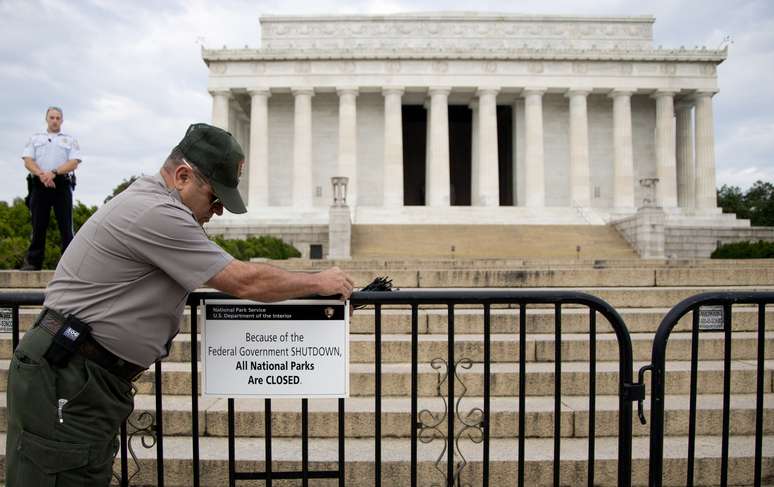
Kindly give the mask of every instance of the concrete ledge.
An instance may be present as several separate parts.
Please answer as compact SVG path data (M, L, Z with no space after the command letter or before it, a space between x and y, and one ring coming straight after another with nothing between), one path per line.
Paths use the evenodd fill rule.
M692 268L670 269L655 269L655 286L717 286L722 287L742 285L774 285L774 269L739 265L732 268L722 269Z
M41 289L45 288L53 277L54 271L50 270L40 271L27 271L5 270L0 272L0 288L15 289Z
M567 269L563 270L422 270L418 271L420 288L467 287L497 287L520 288L551 287L573 287L596 286L602 287L625 286L655 286L655 276L653 271L649 269Z

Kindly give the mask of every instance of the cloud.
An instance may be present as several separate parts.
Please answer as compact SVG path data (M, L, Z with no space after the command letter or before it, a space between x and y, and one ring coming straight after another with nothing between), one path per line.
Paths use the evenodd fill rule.
M0 100L5 114L0 119L0 160L5 176L0 182L0 201L23 195L25 171L18 157L30 133L44 129L43 115L46 105L57 104L65 109L64 131L78 135L86 157L80 172L76 198L98 205L121 180L137 174L154 172L190 122L211 119L211 101L207 89L207 70L201 58L201 46L258 47L260 14L374 14L419 11L471 10L469 1L343 0L295 1L197 0L115 2L111 0L70 1L62 0L0 0ZM720 92L715 98L718 185L726 182L746 187L759 178L772 180L774 108L774 3L765 0L728 2L691 0L659 0L638 6L622 0L576 1L526 0L515 4L483 0L473 5L477 11L499 12L518 9L517 13L581 15L655 15L655 44L717 47L727 34L733 37L728 60L719 67Z

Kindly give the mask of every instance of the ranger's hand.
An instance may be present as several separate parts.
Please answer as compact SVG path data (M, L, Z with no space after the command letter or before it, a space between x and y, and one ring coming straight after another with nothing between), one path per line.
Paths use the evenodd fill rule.
M340 295L344 301L349 298L353 290L354 281L343 271L337 267L333 267L314 275L318 280L318 294L323 296Z

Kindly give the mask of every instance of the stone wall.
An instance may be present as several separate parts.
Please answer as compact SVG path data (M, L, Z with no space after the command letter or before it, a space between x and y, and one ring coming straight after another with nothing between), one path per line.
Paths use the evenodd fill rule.
M648 259L663 259L665 256L665 226L664 228L665 216L663 211L659 208L640 208L635 215L619 220L613 224L626 241L635 249L640 257Z
M761 240L774 242L774 227L723 228L719 227L673 227L667 226L665 233L665 252L667 256L675 256L681 258L707 258L719 245L744 241L757 241Z

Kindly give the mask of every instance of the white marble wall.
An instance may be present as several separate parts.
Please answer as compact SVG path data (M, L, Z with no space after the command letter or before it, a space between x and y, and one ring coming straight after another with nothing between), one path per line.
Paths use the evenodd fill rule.
M639 207L642 203L644 192L639 183L640 179L657 177L656 168L655 134L656 118L655 100L645 95L634 95L632 99L632 126L635 194L635 205Z
M314 207L329 207L333 199L332 186L330 181L331 177L337 176L338 154L338 135L339 123L338 119L339 99L337 93L317 93L312 99L312 154L313 176L313 189L314 193L313 202ZM291 140L289 145L293 145Z

